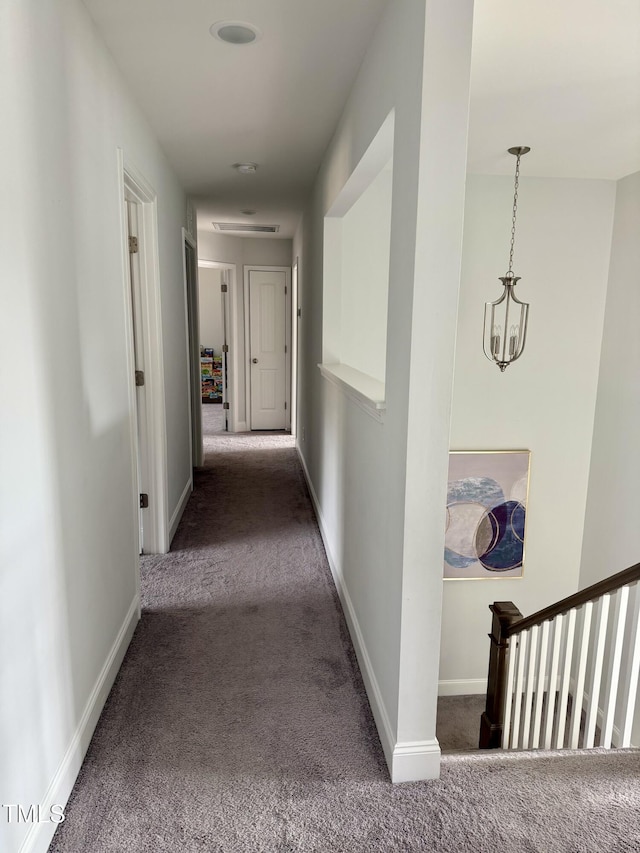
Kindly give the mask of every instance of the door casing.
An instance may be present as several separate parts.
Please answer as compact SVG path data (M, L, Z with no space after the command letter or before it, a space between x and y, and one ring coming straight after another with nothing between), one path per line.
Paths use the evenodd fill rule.
M138 258L141 295L140 301L142 337L141 344L144 356L145 388L144 449L148 482L144 486L149 498L149 508L145 510L144 531L144 552L149 553L165 553L169 550L168 489L166 450L166 422L160 288L157 217L157 197L154 189L136 167L127 160L122 149L118 149L118 163L120 190L120 208L122 244L122 276L125 305L126 348L131 458L133 474L132 481L132 511L138 524L140 485L138 481L138 444L136 408L135 360L130 288L130 261L126 203L130 202L136 205L139 246ZM137 581L139 589L139 570Z
M191 452L191 468L197 468L203 466L203 448L200 380L200 345L199 322L198 275L197 244L186 230L182 227L183 247L183 269L185 292L185 312L187 351L187 374L189 390L189 416ZM193 487L193 475L190 483Z

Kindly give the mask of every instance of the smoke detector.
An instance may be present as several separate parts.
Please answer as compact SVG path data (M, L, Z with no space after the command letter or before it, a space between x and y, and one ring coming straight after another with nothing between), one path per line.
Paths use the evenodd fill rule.
M237 163L233 164L232 168L236 169L239 173L244 174L254 174L258 168L258 164L251 162L245 163Z
M211 35L217 39L224 42L235 45L245 45L253 43L259 40L262 34L258 28L249 23L238 21L225 20L219 21L211 25L210 30Z

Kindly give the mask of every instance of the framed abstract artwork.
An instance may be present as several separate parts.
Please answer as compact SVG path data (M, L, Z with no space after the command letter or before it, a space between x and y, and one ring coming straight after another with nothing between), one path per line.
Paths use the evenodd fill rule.
M530 450L515 451L452 451L449 457L444 564L444 579L476 579L519 578L523 576L526 519L529 483Z

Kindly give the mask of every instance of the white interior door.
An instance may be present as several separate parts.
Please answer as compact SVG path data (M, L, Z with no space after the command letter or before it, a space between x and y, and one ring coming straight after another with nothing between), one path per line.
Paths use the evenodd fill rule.
M203 467L202 404L200 360L200 346L197 261L196 246L185 233L184 242L184 262L187 316L187 339L189 366L191 429L192 461L192 467Z
M146 398L145 377L143 312L140 275L140 242L137 204L127 201L127 227L129 242L129 261L131 308L136 381L136 421L137 444L136 451L138 486L140 494L139 525L139 554L144 552L144 528L145 514L148 498L148 464L146 442L147 429L146 416Z
M285 429L286 421L286 273L282 271L267 271L249 270L250 383L250 429L255 430Z

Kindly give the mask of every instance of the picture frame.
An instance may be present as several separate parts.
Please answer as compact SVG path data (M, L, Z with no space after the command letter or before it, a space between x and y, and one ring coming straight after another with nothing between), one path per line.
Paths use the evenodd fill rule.
M516 579L522 578L524 571L526 527L529 492L531 451L527 450L493 450L489 451L450 451L445 530L444 580Z

